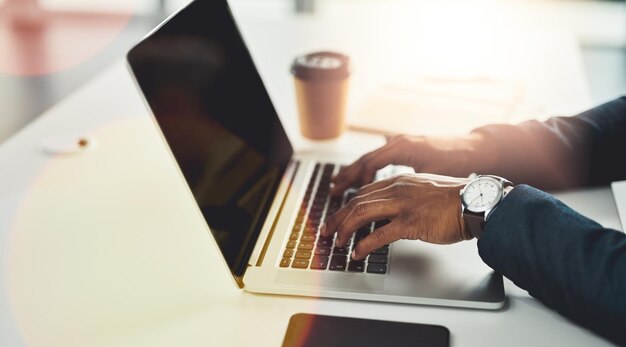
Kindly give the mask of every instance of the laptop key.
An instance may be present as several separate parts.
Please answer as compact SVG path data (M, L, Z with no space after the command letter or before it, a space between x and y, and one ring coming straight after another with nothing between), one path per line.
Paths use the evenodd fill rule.
M287 258L291 258L293 256L294 252L294 250L292 249L286 249L283 255L283 257Z
M353 272L362 272L364 271L365 265L364 261L356 261L352 260L354 261L350 261L348 267L348 271Z
M291 266L293 268L305 269L307 268L309 264L309 260L307 259L294 259L294 260Z
M315 255L322 255L326 256L330 255L331 251L330 247L317 247L315 250Z
M346 247L334 247L333 250L333 254L336 255L347 255L348 253L348 248Z
M312 250L313 248L313 242L300 242L298 246L298 249L301 250Z
M332 238L324 237L320 237L317 242L317 245L320 247L331 247L333 242Z
M329 270L336 271L345 271L346 268L347 256L333 255L330 261L330 263Z
M367 273L383 274L386 273L387 266L384 264L374 264L370 263L367 267Z
M296 240L299 238L300 234L297 232L292 232L290 235L289 239L292 240Z
M327 268L328 266L329 261L329 257L327 256L318 255L314 256L311 262L311 269L323 270Z
M282 258L280 263L280 267L289 267L290 263L291 263L291 259L289 258Z
M386 247L382 247L378 249L373 251L372 254L379 255L388 255L389 251L389 247L387 245Z
M315 208L323 208L324 205L326 201L326 197L316 197L313 202L314 209Z
M302 231L303 233L308 234L315 234L315 227L314 227L308 223L307 224Z
M328 196L330 191L329 184L331 182L321 182L322 186L319 187L317 192L317 196L321 197L325 201Z
M367 259L369 264L375 263L380 264L386 264L388 259L386 255L384 255L370 254L368 258Z
M316 237L316 235L314 234L302 234L302 236L300 238L301 241L315 241Z
M312 210L309 215L310 218L313 219L319 219L321 217L322 213L321 209L319 210Z
M295 240L289 240L287 243L286 248L291 249L295 248L297 244L297 241Z
M316 205L311 207L311 211L309 212L314 213L321 213L323 210L323 205Z
M311 257L312 253L311 251L306 251L300 250L295 253L295 258L304 259L308 259Z

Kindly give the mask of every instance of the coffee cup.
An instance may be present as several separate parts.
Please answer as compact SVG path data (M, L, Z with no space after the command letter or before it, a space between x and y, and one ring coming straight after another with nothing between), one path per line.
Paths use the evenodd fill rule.
M322 51L296 57L291 67L291 72L294 77L301 132L305 138L317 140L331 139L340 136L345 128L345 117L348 94L350 71L349 57L341 53Z

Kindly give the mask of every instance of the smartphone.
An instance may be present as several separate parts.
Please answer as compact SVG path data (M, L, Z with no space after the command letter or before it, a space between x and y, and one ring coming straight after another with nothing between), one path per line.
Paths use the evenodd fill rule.
M355 318L330 316L299 313L291 317L283 343L283 347L311 347L356 346L363 347L372 346L379 347L386 346L449 347L450 334L448 329L442 326Z

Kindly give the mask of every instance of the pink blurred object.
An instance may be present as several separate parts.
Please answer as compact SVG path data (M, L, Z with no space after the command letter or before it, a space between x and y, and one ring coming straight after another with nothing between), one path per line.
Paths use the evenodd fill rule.
M68 69L86 61L104 49L123 31L133 14L131 9L125 12L113 13L48 11L39 6L37 0L7 0L4 5L0 6L0 52L0 72L13 75L30 76L48 74Z

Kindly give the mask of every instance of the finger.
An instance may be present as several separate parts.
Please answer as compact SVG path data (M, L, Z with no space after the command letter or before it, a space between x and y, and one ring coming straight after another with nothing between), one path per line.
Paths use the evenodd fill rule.
M356 183L360 182L360 176L367 161L385 151L387 147L387 144L377 149L362 156L356 161L352 164L346 167L341 169L337 175L331 180L334 184L333 188L332 188L330 193L335 195L341 193Z
M331 188L330 193L333 197L341 194L352 185L354 178L358 173L359 168L361 164L361 158L353 163L340 169L338 173L333 177L331 181L333 185Z
M372 181L376 170L386 166L391 163L393 156L394 148L393 144L387 144L374 151L364 155L352 164L340 170L340 171L331 181L335 184L331 190L331 195L337 195L343 192L348 188L352 186L356 183L362 185Z
M400 155L398 142L391 142L384 147L384 151L377 152L364 160L361 168L357 182L360 187L373 182L377 171L391 164L395 164L397 162Z
M390 219L397 215L398 208L394 205L394 201L390 199L380 199L376 200L373 200L361 202L355 205L348 215L339 226L337 229L337 236L336 245L339 247L343 247L348 241L353 233L359 228L366 224L379 220Z
M376 156L383 152L387 149L388 145L386 144L374 150L363 155L353 163L341 169L338 174L333 177L332 182L336 183L340 183L345 180L358 176L359 173L365 162L371 158L371 157Z
M334 214L328 217L320 229L320 235L327 237L333 235L339 226L350 213L357 203L382 199L387 199L393 197L393 192L389 189L382 189L371 193L356 197L351 200Z
M351 258L355 260L362 260L375 250L402 238L402 236L392 220L391 223L374 230L372 233L360 241L356 246L351 255Z
M403 135L401 135L395 134L397 135L385 135L386 142L388 143L393 141L399 138L399 137Z

